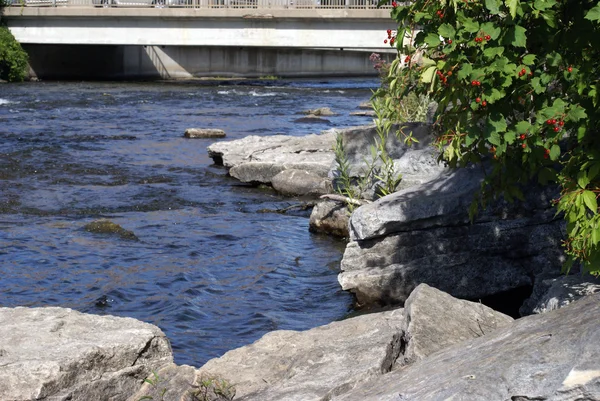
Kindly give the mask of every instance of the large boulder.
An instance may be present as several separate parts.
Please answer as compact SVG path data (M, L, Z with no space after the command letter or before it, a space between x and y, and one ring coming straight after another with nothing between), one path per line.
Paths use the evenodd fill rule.
M275 401L288 400L317 401L339 395L397 368L422 359L440 350L462 341L486 335L496 329L512 322L511 318L479 304L457 299L426 285L419 285L409 299L406 308L358 316L303 332L278 331L267 334L253 344L229 352L220 358L212 360L198 370L188 367L166 366L155 374L130 401L136 401L145 396L156 397L160 395L164 401L178 401L195 392L209 392L216 387L226 389L229 395L235 394L237 400Z
M330 180L314 172L296 169L286 169L274 176L271 180L272 187L278 192L284 195L302 195L313 196L317 195L328 194L332 192L332 186Z
M129 318L88 315L70 309L54 307L42 308L0 308L0 398L4 400L70 400L74 401L107 400L117 401L124 400L137 389L150 372L172 362L172 353L169 341L158 327Z
M405 304L402 332L402 355L395 364L395 368L411 364L447 347L465 340L480 337L513 322L512 318L478 303L457 299L444 292L438 290L425 284L420 284L410 295Z
M340 401L423 401L446 400L491 401L507 401L546 400L550 401L600 400L600 346L600 326L598 322L600 311L600 293L580 299L564 308L543 314L524 317L481 337L465 341L435 353L420 361L382 376L350 392L333 398Z
M342 272L338 277L342 287L355 293L360 304L402 304L418 283L426 283L457 297L475 300L521 287L532 286L536 276L550 272L559 273L563 257L560 244L563 236L562 221L556 218L550 203L553 193L530 189L525 201L512 204L501 202L492 205L471 223L468 214L468 209L483 178L480 168L466 168L458 170L446 170L430 181L404 189L355 210L350 221L350 233L352 241L348 244L341 264Z
M289 331L275 331L267 334L253 344L230 351L221 357L209 361L199 370L199 374L222 377L232 383L236 390L236 400L282 401L287 400L319 400L352 389L358 384L390 371L400 352L400 329L403 317L402 310L394 310L377 314L365 315L333 323L303 332Z
M553 310L561 308L582 297L600 292L600 277L595 277L588 274L575 274L577 275L555 277L544 279L541 276L535 283L532 295L523 305L520 310L522 315L544 313Z

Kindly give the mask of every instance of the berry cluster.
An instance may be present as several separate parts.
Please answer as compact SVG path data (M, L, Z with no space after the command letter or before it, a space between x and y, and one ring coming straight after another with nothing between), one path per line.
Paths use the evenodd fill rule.
M440 19L444 17L444 13L440 10L439 9L436 13Z
M396 3L398 2L394 1L391 3L393 8L396 8L398 4Z
M546 122L546 124L552 127L554 131L555 132L559 132L564 125L564 121L563 120L549 119Z
M389 42L392 47L393 46L395 42L396 38L395 34L393 33L391 29L388 29L387 32L387 39L384 40L384 44L387 44L389 39Z
M436 73L438 77L443 84L447 84L447 78L452 76L452 71L448 71L445 76L441 71L437 70Z
M477 43L482 43L485 39L485 41L489 41L491 38L491 36L489 35L482 35L481 37L477 37L473 40Z
M477 80L473 80L471 83L472 86L481 86L481 82Z

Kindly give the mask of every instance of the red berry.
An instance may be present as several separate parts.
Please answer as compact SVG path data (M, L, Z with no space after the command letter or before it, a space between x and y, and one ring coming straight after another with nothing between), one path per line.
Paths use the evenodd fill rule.
M391 35L391 29L388 29L387 32L388 35Z
M527 72L525 68L524 68L521 70L521 74L523 75L527 74L525 73Z
M487 106L487 102L485 100L482 102L482 106L485 107Z
M448 44L452 44L452 40L450 39L448 39Z
M521 140L525 140L526 139L526 135L525 134L521 134L520 137Z
M550 120L548 120L545 122L549 125L552 125L553 124L552 120L548 119Z
M475 100L476 103L480 103L481 102L481 98L477 97Z
M572 68L570 65L567 70L568 70L569 74L570 73L572 72Z
M481 85L481 82L480 81L476 81L476 85L479 86Z
M550 150L549 149L545 149L545 153L548 154L550 153Z
M546 159L550 158L548 157L550 156L546 153L542 156Z
M396 8L397 6L397 4L394 0L392 3L392 7Z
M527 145L528 144L524 143L521 145L524 150L527 146Z
M447 74L448 77L452 76L453 72L452 74L452 71L448 71Z
M388 40L386 38L384 41L384 44L387 44Z
M486 35L485 38L486 41L488 41L492 38L491 37L490 35Z
M475 80L471 82L472 86L476 86L477 84L477 80L476 82Z
M561 126L564 126L564 121L560 120L562 121L559 121L558 125L559 123L559 126L563 127Z
M560 127L554 127L554 131L557 132L559 132L560 131Z
M552 125L556 124L557 121L555 119L551 119L551 123Z
M393 38L390 39L390 44L393 45L395 41L395 39Z
M411 57L410 56L409 54L405 59L404 62L406 63L410 62Z

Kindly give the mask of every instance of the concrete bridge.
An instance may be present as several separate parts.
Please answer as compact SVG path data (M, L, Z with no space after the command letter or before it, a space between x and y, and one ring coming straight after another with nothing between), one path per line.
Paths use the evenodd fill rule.
M3 15L12 33L29 54L32 73L42 78L97 78L112 79L143 78L190 78L204 76L237 76L258 77L267 75L286 76L371 75L375 72L368 58L372 52L393 55L393 49L383 43L386 29L395 28L388 9L377 9L367 0L130 0L127 4L119 0L23 0L25 3L4 8Z

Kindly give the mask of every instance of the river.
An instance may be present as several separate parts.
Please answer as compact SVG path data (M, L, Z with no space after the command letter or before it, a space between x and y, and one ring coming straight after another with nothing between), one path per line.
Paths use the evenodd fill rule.
M344 318L351 311L352 297L340 289L336 278L345 242L309 232L307 214L262 213L264 209L282 209L299 201L282 197L267 189L247 187L227 176L227 170L213 165L205 148L215 140L182 138L185 128L221 128L229 140L251 135L303 135L334 127L346 127L370 123L369 118L348 116L360 103L368 100L376 79L329 79L221 82L42 82L0 85L0 306L62 306L89 313L132 317L159 326L171 340L176 362L198 366L228 350L251 343L268 331L280 329L303 330ZM84 225L99 218L107 218L136 234L138 242L85 231ZM329 105L339 116L329 117L331 125L295 123L299 111Z

